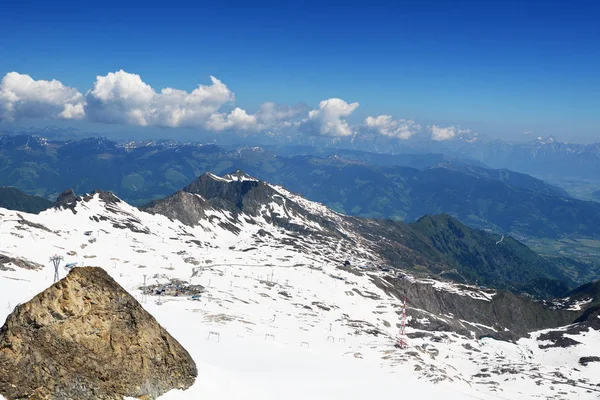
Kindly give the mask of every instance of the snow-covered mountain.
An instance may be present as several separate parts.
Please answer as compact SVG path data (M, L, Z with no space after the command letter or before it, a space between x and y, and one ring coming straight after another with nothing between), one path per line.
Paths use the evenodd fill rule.
M190 390L169 392L160 399L218 398L222 399L331 398L353 399L402 393L430 398L541 399L597 398L600 391L600 363L580 358L597 356L600 334L587 319L576 331L572 322L585 316L583 301L550 306L505 292L433 278L430 271L444 261L429 256L412 235L410 241L401 241L402 234L411 235L394 224L348 217L275 186L238 172L222 177L205 174L180 191L141 210L131 206L109 192L97 192L79 197L67 191L53 208L36 215L0 209L0 322L14 308L51 284L55 273L48 258L55 254L64 257L59 272L63 277L69 264L101 266L142 303L190 353L198 365L198 380ZM407 350L394 347L404 297L408 301ZM564 340L552 340L558 336L571 339L566 348ZM416 264L426 270L429 277L419 273Z

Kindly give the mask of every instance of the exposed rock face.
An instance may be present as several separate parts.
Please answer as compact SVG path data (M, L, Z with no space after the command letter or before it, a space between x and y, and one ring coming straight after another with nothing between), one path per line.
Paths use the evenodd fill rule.
M205 173L183 189L186 192L198 194L206 199L210 200L218 198L229 202L240 210L244 210L245 206L250 206L248 199L256 196L256 188L260 188L267 192L266 196L272 192L266 183L255 180L230 180L225 178L216 180L213 174ZM252 192L255 196L248 196Z
M97 214L88 217L96 222L105 221L110 221L115 228L132 230L132 232L149 234L150 230L145 226L141 222L135 215L121 207L122 200L110 192L99 190L95 190L91 193L81 196L77 196L71 188L59 195L54 207L58 209L70 209L75 215L78 211L78 206L95 200L99 200L101 209Z
M178 220L189 226L197 224L199 220L205 217L205 210L209 207L206 201L199 196L180 190L168 197L159 201L154 201L144 207L144 211L154 214L160 214L174 220Z
M586 365L589 363L594 362L600 362L600 357L594 356L589 356L587 357L582 357L579 359L579 363L585 366Z
M77 197L73 189L67 189L58 196L56 201L54 204L54 208L69 209L75 213L76 213L75 209L74 209L78 198Z
M497 291L489 301L446 291L436 289L433 285L411 281L406 279L389 277L385 279L373 278L373 282L384 291L395 296L400 299L409 298L410 306L406 314L412 317L409 326L430 331L450 331L468 335L472 332L478 337L489 336L503 340L514 340L526 336L532 331L568 325L576 321L582 312L553 309L540 302L535 302L530 299L505 291ZM416 309L427 310L428 313L422 313ZM427 321L421 322L424 317Z
M185 349L130 295L101 268L74 268L69 275L26 303L18 306L0 330L0 394L9 399L121 399L125 396L147 399L153 399L173 388L185 389L192 385L197 375L195 363Z
M326 231L311 232L315 234L324 234L338 238L343 236L335 224L330 221L315 214L306 211L293 202L288 201L277 191L268 184L250 176L242 171L238 170L221 178L206 172L183 189L164 199L154 201L141 208L146 212L163 215L191 226L197 225L199 220L207 215L207 211L228 211L232 217L219 223L222 227L236 233L240 230L235 226L242 212L247 216L260 218L282 228L300 233L307 233L306 226L290 222L290 216L298 216L310 221L319 223ZM288 215L282 216L265 207L272 203L282 204Z
M44 268L43 265L20 258L11 257L7 255L0 253L0 270L15 270L8 265L9 264L16 266L20 268L32 270L41 270Z

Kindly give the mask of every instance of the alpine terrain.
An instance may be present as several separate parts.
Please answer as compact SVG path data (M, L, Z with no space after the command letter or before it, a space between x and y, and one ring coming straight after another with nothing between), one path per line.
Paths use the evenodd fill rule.
M349 217L286 190L238 171L220 177L206 172L183 189L137 209L111 193L99 191L79 196L71 190L62 194L54 206L38 214L0 208L0 321L14 311L22 317L9 316L3 332L19 318L27 335L37 336L31 319L24 318L21 305L52 285L55 271L49 257L60 256L59 279L76 266L102 267L120 287L128 291L189 353L198 370L193 386L168 392L159 399L218 398L222 399L335 398L356 399L402 393L443 399L597 399L600 391L598 288L596 283L569 291L574 285L557 269L516 240L471 229L448 216L426 216L414 224ZM54 365L53 353L43 352L30 359L30 364ZM6 399L20 398L16 391L0 388ZM76 267L65 280L73 279L81 274ZM11 371L11 382L21 380ZM46 316L61 325L61 318Z

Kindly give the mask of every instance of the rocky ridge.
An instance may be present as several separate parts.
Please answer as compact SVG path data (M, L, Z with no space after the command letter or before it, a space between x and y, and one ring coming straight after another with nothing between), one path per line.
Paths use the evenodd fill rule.
M364 249L377 256L375 263L384 264L392 268L406 270L423 276L449 279L460 283L479 284L531 294L544 298L558 297L568 292L570 280L566 277L561 281L555 278L562 273L555 266L512 238L506 238L469 228L448 215L438 216L427 216L413 224L384 220L367 219L347 216L335 212L317 203L313 203L281 187L256 179L238 170L233 173L220 177L210 173L203 174L183 189L164 199L155 201L142 208L146 212L163 215L192 227L204 220L211 221L216 218L222 227L236 233L244 229L242 225L266 223L298 235L295 244L301 247L305 237L310 236L321 241L346 243L351 256L358 249ZM310 246L305 246L305 251L311 251Z

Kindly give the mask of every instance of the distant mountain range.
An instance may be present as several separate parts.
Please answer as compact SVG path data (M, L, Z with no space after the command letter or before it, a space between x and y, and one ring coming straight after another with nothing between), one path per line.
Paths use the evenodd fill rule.
M384 144L376 146L369 142L352 143L352 146L372 151L383 149L385 153L396 154L410 153L414 154L433 153L443 154L450 158L466 160L475 160L493 168L505 168L537 176L551 176L555 178L571 178L599 180L600 162L600 142L588 144L568 143L562 142L553 137L538 137L532 140L524 142L512 142L488 139L482 136L467 135L457 137L452 140L438 141L416 137L410 140L398 141L388 141Z
M498 141L489 141L481 140L468 145L462 143L456 146L453 154L464 154L484 162L488 165L494 167L508 167L514 170L534 175L551 176L569 178L568 177L598 180L600 168L600 143L582 144L560 142L552 137L546 138L540 138L530 142L517 144L510 144Z
M359 161L344 153L344 157L282 156L258 147L250 147L226 150L215 145L182 144L168 141L120 144L104 138L93 138L68 142L51 141L35 135L0 136L0 185L14 186L28 193L54 199L65 187L72 187L78 192L89 192L96 188L112 191L133 204L141 205L173 192L206 171L221 174L240 169L267 181L282 185L312 200L322 202L337 211L352 215L374 218L389 218L411 222L427 214L447 213L472 226L523 237L558 237L573 235L600 238L600 204L574 199L562 190L525 174L504 170L494 170L447 159L441 155L387 156L368 155L371 162Z
M380 166L400 165L421 168L442 162L463 163L489 168L508 169L552 180L573 179L600 181L600 142L587 144L562 142L554 137L539 136L526 141L511 141L491 139L484 136L470 133L462 133L451 140L435 141L427 135L417 134L407 140L382 137L361 137L330 140L332 139L298 136L271 136L259 135L243 138L244 147L252 143L282 156L310 155L325 158L336 155L343 158L359 160ZM20 135L38 135L52 140L73 141L102 136L97 133L83 132L76 129L49 126L44 128L24 128L16 132L4 132L4 134ZM240 138L233 135L219 138L219 146L228 149L237 148ZM128 134L105 134L113 140L133 140L142 134L133 131ZM164 144L170 141L162 140Z

